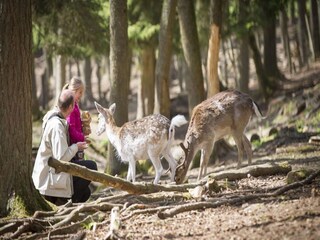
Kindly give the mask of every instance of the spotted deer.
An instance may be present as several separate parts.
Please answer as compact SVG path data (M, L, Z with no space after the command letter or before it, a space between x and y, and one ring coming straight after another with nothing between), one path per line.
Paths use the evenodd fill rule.
M184 155L182 158L181 164L177 167L175 179L176 183L182 183L186 176L190 164L198 150L201 150L200 167L198 175L198 181L207 173L207 167L210 155L211 155L215 142L223 138L228 135L232 136L236 144L238 151L238 160L237 167L240 168L243 157L243 151L245 151L248 159L248 163L251 164L252 154L251 144L245 135L244 131L251 117L254 113L261 118L262 116L258 106L248 95L235 90L227 90L219 93L197 105L193 110L189 126L184 141L181 146L184 151Z
M163 156L168 161L171 174L171 180L173 183L177 164L176 160L173 157L170 149L174 139L175 128L187 123L187 122L184 116L180 115L175 116L171 121L161 114L155 114L147 116L143 118L125 123L122 127L118 127L115 122L113 115L115 111L116 105L112 104L108 109L104 108L96 102L94 102L99 113L99 122L97 135L101 135L105 131L110 142L116 149L121 160L129 163L127 178L128 181L135 181L136 171L136 161L140 159L150 159L155 169L155 175L154 184L158 184L161 176L164 171L161 162L160 157Z

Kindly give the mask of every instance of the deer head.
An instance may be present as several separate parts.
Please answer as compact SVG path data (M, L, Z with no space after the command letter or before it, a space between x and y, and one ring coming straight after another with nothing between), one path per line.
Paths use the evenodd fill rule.
M186 176L188 167L189 165L187 161L186 161L188 157L189 153L188 147L189 149L189 144L187 141L188 145L186 148L183 143L180 143L180 147L182 148L184 152L184 156L182 156L179 160L179 164L176 169L175 180L175 181L177 184L181 184L184 180Z
M109 124L113 124L114 122L113 114L114 114L116 106L116 104L114 103L107 109L103 108L101 105L96 102L95 103L96 107L99 113L98 118L98 129L96 133L98 136L102 134L106 129L106 125Z

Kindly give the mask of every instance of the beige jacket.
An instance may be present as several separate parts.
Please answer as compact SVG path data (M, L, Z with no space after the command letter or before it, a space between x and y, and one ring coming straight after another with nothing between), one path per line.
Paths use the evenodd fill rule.
M69 146L68 141L68 126L66 120L57 116L50 117L59 113L58 109L55 109L48 112L43 119L43 134L36 158L33 170L32 177L35 186L42 195L69 198L73 195L72 175L63 172L55 174L55 169L48 166L48 159L51 157L61 161L70 161L78 151L78 148L76 144Z

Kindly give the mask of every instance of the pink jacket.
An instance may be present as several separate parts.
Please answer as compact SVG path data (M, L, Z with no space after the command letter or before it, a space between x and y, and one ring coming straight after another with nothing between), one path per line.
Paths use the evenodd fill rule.
M74 143L81 142L85 141L85 137L82 130L82 125L80 111L78 104L78 103L75 102L75 105L73 110L67 119L67 121L69 125L69 131L70 141L70 145Z

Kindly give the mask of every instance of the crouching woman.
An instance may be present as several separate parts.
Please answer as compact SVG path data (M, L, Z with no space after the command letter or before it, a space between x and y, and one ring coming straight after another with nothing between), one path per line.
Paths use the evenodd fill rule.
M79 151L83 151L87 146L86 142L78 142L69 146L69 142L68 125L66 119L70 114L74 107L74 93L70 90L63 90L60 95L58 101L58 105L44 116L43 123L43 132L38 152L36 158L33 170L32 177L35 186L44 197L47 200L57 205L65 204L70 197L74 203L87 201L91 194L89 187L90 181L81 178L79 182L79 178L74 179L70 174L62 172L57 173L54 168L50 167L48 163L49 158L52 157L58 160L69 162L75 155ZM85 166L93 170L97 170L97 166L95 162L87 159Z

